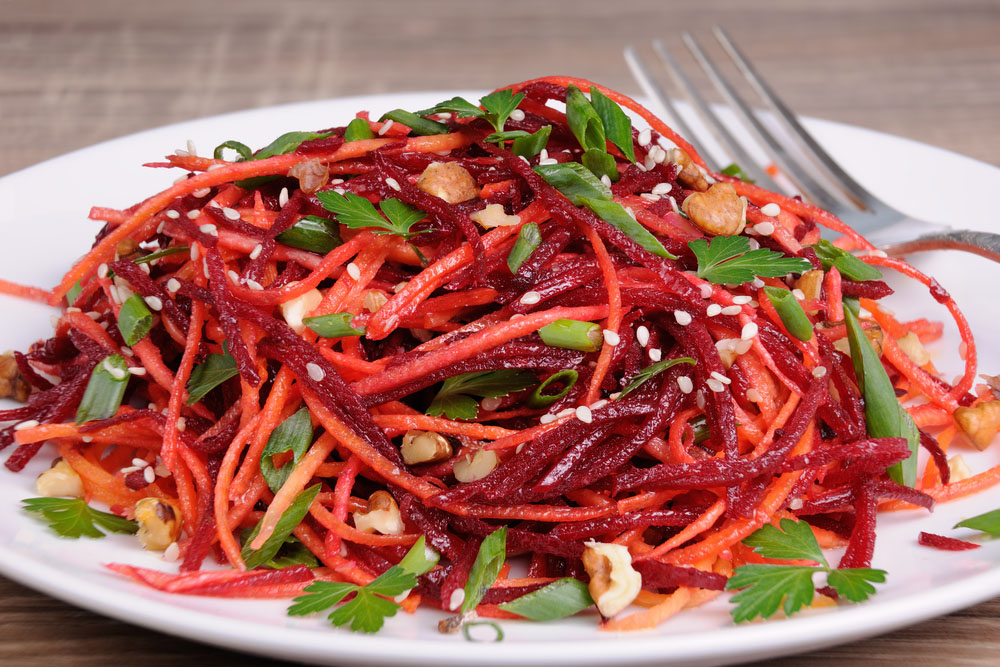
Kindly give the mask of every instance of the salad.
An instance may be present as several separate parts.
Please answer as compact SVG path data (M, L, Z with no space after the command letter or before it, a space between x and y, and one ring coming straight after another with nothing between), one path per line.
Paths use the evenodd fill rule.
M735 623L868 598L888 574L871 566L878 512L932 506L1000 483L1000 468L974 474L950 448L987 447L1000 427L997 379L976 384L976 344L956 303L934 279L881 251L829 213L742 180L737 166L714 174L686 141L634 100L582 79L547 77L502 88L475 101L455 97L423 110L392 109L374 121L365 110L343 126L285 133L259 151L229 139L206 158L190 147L146 166L182 170L173 186L125 210L94 207L90 218L104 223L92 247L51 291L0 282L0 290L62 307L52 337L0 358L0 390L23 405L0 412L7 468L20 471L35 455L54 459L23 508L69 539L135 532L136 546L163 553L162 571L115 562L110 569L155 589L178 594L289 599L289 615L324 614L337 626L373 633L401 609L440 608L442 632L465 629L485 619L547 621L594 609L595 628L618 631L647 629L731 590ZM939 377L924 346L942 335L942 322L898 320L880 301L892 293L882 274L889 270L919 282L950 312L962 336L965 372L952 383ZM974 543L922 532L919 543L946 549L976 548ZM962 523L985 533L1000 534L1000 517L992 513ZM834 243L820 237L821 226L840 235Z

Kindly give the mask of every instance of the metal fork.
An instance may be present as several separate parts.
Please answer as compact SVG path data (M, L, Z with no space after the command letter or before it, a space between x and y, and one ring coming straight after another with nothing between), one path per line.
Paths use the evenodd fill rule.
M912 218L877 198L841 168L800 123L721 27L715 26L714 35L735 65L783 127L796 140L797 146L789 146L768 129L693 36L686 32L681 36L684 44L737 116L794 186L790 189L773 180L719 117L661 41L654 39L653 48L664 66L719 144L744 171L760 185L768 189L802 195L843 220L889 254L901 255L928 250L951 249L968 251L1000 263L1000 235L972 230L959 230L940 224ZM709 161L709 154L701 148L699 139L686 123L675 102L662 88L634 47L627 46L624 53L627 64L644 91L663 105L674 118L677 129ZM804 154L810 161L808 166L799 156Z

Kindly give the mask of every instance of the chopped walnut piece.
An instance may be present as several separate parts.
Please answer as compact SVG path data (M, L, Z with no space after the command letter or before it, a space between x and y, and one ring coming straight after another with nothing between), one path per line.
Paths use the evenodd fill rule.
M138 242L131 238L125 238L116 245L116 254L119 259L135 259L143 254Z
M1000 428L1000 400L991 400L972 407L958 407L954 413L954 419L956 423L977 449L984 450L990 445Z
M687 188L702 192L708 189L709 185L702 172L685 151L679 148L674 148L671 157L671 161L677 164L680 170L676 180Z
M735 235L742 232L746 224L746 200L738 195L734 187L729 183L715 183L704 192L696 192L688 196L682 204L682 209L699 229L713 235Z
M0 398L11 398L22 403L26 401L31 392L31 387L20 372L14 354L9 351L0 356Z
M795 282L795 287L802 291L806 299L814 300L820 298L822 283L824 276L824 271L816 269L807 271L800 276Z
M479 195L480 190L474 178L466 169L454 162L437 162L427 166L417 181L416 185L421 191L440 198L452 204L466 201L474 198Z
M311 194L317 191L329 182L329 168L318 159L314 158L297 164L288 170L288 176L299 180L300 188L305 194Z

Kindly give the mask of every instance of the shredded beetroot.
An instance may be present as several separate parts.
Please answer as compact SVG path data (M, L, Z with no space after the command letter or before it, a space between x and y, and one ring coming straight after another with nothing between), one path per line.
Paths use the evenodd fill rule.
M960 551L980 548L982 545L940 535L921 531L917 541L921 545L948 551Z

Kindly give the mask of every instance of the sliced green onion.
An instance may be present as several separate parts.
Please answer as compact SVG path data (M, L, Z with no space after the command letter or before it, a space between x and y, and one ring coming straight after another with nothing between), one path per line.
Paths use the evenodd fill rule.
M464 589L465 596L460 608L460 614L464 614L473 610L479 605L487 591L491 588L497 578L506 558L506 549L507 527L503 526L484 538L481 544L475 560L470 569Z
M608 176L609 180L616 181L620 178L615 159L605 151L596 149L590 149L584 153L581 159L582 164L598 177Z
M353 313L341 312L326 315L304 318L303 323L312 331L325 338L334 338L364 335L366 329L352 327L350 323L353 318Z
M529 159L539 154L546 146L551 133L552 127L548 125L541 127L538 131L529 135L515 138L510 150L516 155Z
M583 199L604 200L611 200L613 195L609 187L604 183L582 164L573 162L535 166L534 171L544 178L548 184L557 189L576 206L582 205Z
M466 640L475 643L494 643L503 641L505 635L500 625L492 621L479 620L481 621L464 622L461 626L463 635ZM495 637L491 640L485 640L475 639L471 634L471 628L479 626L484 626L489 627L495 631Z
M597 323L566 319L559 319L541 328L538 332L544 342L549 346L588 352L593 352L599 349L603 342L601 327Z
M919 432L908 412L902 407L880 359L853 312L845 308L845 322L852 360L858 385L865 403L865 417L868 434L875 438L901 437L907 440L911 454L906 460L891 465L887 470L894 482L913 487L917 476L917 452L919 445Z
M814 333L813 325L807 316L795 297L789 290L775 287L768 286L763 288L764 293L771 303L788 332L795 337L803 341L811 340Z
M587 585L575 578L567 577L555 581L537 590L500 605L501 609L518 615L533 621L540 622L554 620L573 615L594 604Z
M596 87L592 87L590 92L592 105L602 122L608 140L618 147L628 160L634 164L635 160L631 121L619 105L602 93Z
M819 241L816 245L812 246L824 269L828 270L832 267L836 267L843 277L855 281L878 280L883 276L878 269L870 265L848 252L836 247L830 242L824 239Z
M602 122L593 106L578 87L571 85L567 88L566 103L566 119L570 129L584 150L596 149L605 151L607 147L605 132Z
M126 344L131 347L143 339L149 332L153 324L153 316L142 297L137 294L132 294L122 305L119 312L118 327Z
M121 404L130 376L124 357L116 354L104 358L93 370L78 408L76 419L77 426L89 421L110 418L116 414Z
M304 217L298 221L290 228L277 235L275 239L282 244L320 254L326 254L343 243L339 233L336 222L319 217L310 215Z
M236 161L246 161L252 159L252 150L245 144L234 140L230 140L222 143L215 147L213 154L214 159L219 160L224 159L224 149L230 149L239 154L240 159Z
M510 141L519 138L523 138L533 136L529 133L522 130L511 130L513 131L493 132L483 140L488 143L496 143Z
M410 128L413 134L418 135L432 135L445 134L450 132L448 126L438 122L424 118L413 113L400 109L396 109L386 113L381 117L381 121L391 120L402 124Z
M82 291L82 285L80 280L77 280L67 293L66 297L68 306L72 306L81 293Z
M528 407L536 409L547 407L562 399L572 390L578 379L578 372L571 369L564 369L553 374L541 383L528 397L526 402ZM557 394L547 394L546 391L550 385L560 383L564 386Z
M669 252L653 234L634 218L618 202L581 197L582 203L599 217L624 233L648 251L660 257L668 259L678 259L675 255Z
M521 227L515 243L508 256L507 263L511 273L516 275L524 261L538 248L541 243L541 236L537 224L533 223L527 223Z
M282 134L265 147L253 155L251 159L256 160L264 159L278 155L286 154L294 151L304 142L325 138L331 136L332 132L320 133L304 131L293 131Z
M172 246L144 256L137 258L132 261L136 264L145 264L171 255L189 252L189 246Z
M238 374L238 369L234 358L229 353L225 343L223 354L212 353L207 356L204 362L193 369L186 387L189 395L187 405L194 405L213 389Z
M842 300L845 308L849 309L853 312L855 316L860 316L860 299L857 297L843 297Z
M345 142L373 139L374 135L367 120L360 118L355 118L346 127L344 136Z

